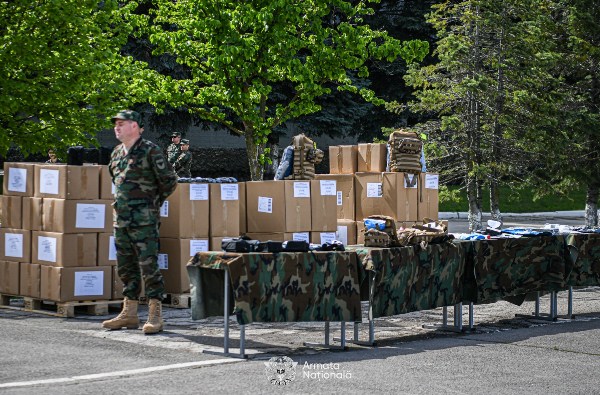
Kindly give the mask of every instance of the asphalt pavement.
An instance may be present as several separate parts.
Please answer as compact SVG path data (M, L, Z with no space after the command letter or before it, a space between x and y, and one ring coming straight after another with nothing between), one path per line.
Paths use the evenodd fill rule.
M554 322L532 317L533 301L517 306L503 301L474 307L474 331L459 333L423 328L423 324L438 324L442 322L442 308L374 320L377 347L350 345L346 352L305 346L304 342L324 342L323 323L253 324L246 327L246 360L219 354L223 344L223 321L220 316L193 322L190 317L190 310L165 308L166 330L158 335L144 336L140 330L106 331L100 328L101 321L112 316L79 316L67 319L13 309L0 309L0 394L96 394L125 393L131 394L264 393L458 393L530 394L543 393L597 393L600 381L600 286L574 290L574 319L565 319L567 292L558 295L558 312L561 318ZM583 224L583 218L567 217L518 216L505 218L505 226L539 226L550 222L576 226ZM278 376L273 373L269 359L279 356L292 365ZM239 326L231 319L231 351L236 352L239 345ZM449 218L450 232L466 232L466 219ZM549 310L549 298L543 295L540 308L542 312ZM367 324L358 328L362 340L368 336ZM331 323L332 335L339 336L339 324ZM465 326L469 318L465 307L462 318ZM352 327L347 325L346 335L351 335ZM143 320L147 311L143 306L141 313Z

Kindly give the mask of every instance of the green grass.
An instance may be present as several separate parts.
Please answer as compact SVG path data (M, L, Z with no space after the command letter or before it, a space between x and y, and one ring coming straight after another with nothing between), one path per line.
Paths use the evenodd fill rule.
M579 190L573 191L566 196L556 195L546 196L534 201L533 193L530 189L523 187L517 189L506 187L501 187L500 194L500 208L501 212L508 213L542 212L551 211L583 210L585 206L585 199L586 195L584 190ZM468 204L465 189L460 190L459 186L448 186L449 193L456 192L459 197L459 201L447 201L444 197L445 193L441 191L439 211L444 212L464 212L468 211ZM483 212L489 212L489 190L484 188Z

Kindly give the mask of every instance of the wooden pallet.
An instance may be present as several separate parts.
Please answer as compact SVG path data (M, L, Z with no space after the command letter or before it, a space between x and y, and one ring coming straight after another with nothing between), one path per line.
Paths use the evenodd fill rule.
M187 293L183 294L176 294L166 293L162 303L164 307L176 308L180 308L182 309L191 307L191 294ZM147 304L148 302L147 297L139 297L139 304Z
M61 317L72 318L79 314L96 315L108 315L110 308L121 309L122 300L83 301L58 302L39 299L30 297L22 296L0 294L0 307L5 308L38 313ZM22 299L22 307L18 306L14 306L10 304L10 300L15 298Z

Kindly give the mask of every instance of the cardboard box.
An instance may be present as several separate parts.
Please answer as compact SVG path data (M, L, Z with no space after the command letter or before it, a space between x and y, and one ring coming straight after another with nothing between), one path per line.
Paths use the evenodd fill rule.
M428 218L435 220L439 218L439 174L433 173L422 173L420 176L420 189L418 205L418 219L421 220Z
M285 232L285 182L279 181L254 181L246 183L246 189L247 231L250 233L264 233Z
M19 291L21 296L25 296L35 298L40 298L41 282L41 268L40 270L41 265L37 264L29 263L20 263L20 282Z
M356 235L357 230L356 221L343 219L337 219L337 234L336 238L340 241L345 245L353 245L357 244L357 233Z
M364 221L356 221L357 231L357 242L356 244L360 245L364 245Z
M198 252L205 251L209 251L209 239L182 239L164 238L160 238L159 266L164 279L165 288L165 292L170 293L185 293L190 291L190 283L186 266L189 260Z
M112 181L112 178L109 172L108 166L104 165L100 165L99 168L100 177L99 184L99 198L105 200L114 200L115 187Z
M311 181L312 229L310 230L318 232L335 232L337 228L337 182L333 180L320 179Z
M371 215L382 215L384 210L385 202L383 198L383 184L382 173L355 173L355 195L356 213L355 217L357 221L361 221L365 218Z
M318 180L331 180L336 182L336 208L337 206L336 215L337 219L344 219L355 220L355 192L354 181L355 177L354 174L319 174L314 177Z
M244 196L239 192L245 188L243 183L226 183L222 184L210 184L209 188L210 196L209 198L210 202L210 235L214 237L219 236L235 235L238 236L242 233L242 208L245 204Z
M309 243L311 242L311 232L294 232L290 233L284 233L283 236L283 241L305 241ZM273 240L275 239L270 239Z
M6 162L4 164L3 189L3 195L18 196L33 196L34 192L34 163Z
M112 201L104 200L71 200L63 199L43 198L43 209L42 229L49 232L70 233L95 233L102 232L107 233L113 231L112 212Z
M57 302L110 300L112 296L112 267L54 267L42 265L40 268L41 278L41 283L40 298Z
M329 154L330 174L353 174L357 171L358 165L358 146L354 145L343 145L339 146L329 146Z
M0 218L0 225L5 228L22 228L22 201L23 197L21 196L0 195L0 205L1 209Z
M19 280L20 272L20 263L16 262L0 261L0 293L3 294L16 295L20 295L20 278Z
M31 250L32 236L31 231L28 230L18 229L0 228L0 260L18 262L31 262Z
M179 183L172 195L169 196L160 209L161 222L160 233L160 237L177 238L209 238L209 232L210 204L209 197L209 184L203 183Z
M387 163L387 145L383 143L369 143L367 144L358 144L358 172L385 172Z
M29 230L43 230L43 199L35 197L22 197L22 228Z
M98 234L85 233L77 234L68 234L52 232L32 231L32 252L31 261L42 265L62 267L82 267L97 266Z
M88 200L99 199L99 190L100 170L99 166L79 166L59 164L60 165L42 164L36 164L34 168L35 173L34 196L37 197L48 198L69 199Z
M98 266L117 266L116 249L113 233L98 233L98 243L97 262Z
M336 231L332 231L334 232L311 232L311 243L316 244L321 244L330 243L337 239L337 236Z
M389 216L398 221L418 221L418 176L406 173L388 172L390 173L383 173L383 193L384 205L381 214Z
M311 202L313 198L311 194L311 180L296 181L292 180L283 181L285 185L285 232L297 232L310 231L312 222L311 219Z
M124 297L123 293L124 285L120 278L118 274L118 270L117 266L112 266L112 294L111 299L114 300L123 299ZM144 296L144 294L140 292L140 296ZM143 280L142 283L143 285Z
M269 233L247 233L246 236L253 240L266 241L280 241L282 242L287 240L291 240L291 238L287 239L286 240L286 235L291 236L292 236L292 233L276 232L271 232Z

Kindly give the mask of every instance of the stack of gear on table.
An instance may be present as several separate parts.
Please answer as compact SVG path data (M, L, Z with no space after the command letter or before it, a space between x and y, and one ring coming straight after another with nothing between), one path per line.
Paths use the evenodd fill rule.
M223 251L228 252L246 253L259 252L267 252L271 253L286 252L330 251L344 251L345 249L342 242L335 240L331 242L320 244L309 243L305 241L293 240L280 242L271 240L262 242L258 240L253 240L246 236L223 239L221 246Z
M315 165L321 162L324 156L323 151L317 148L313 140L307 137L303 133L293 137L291 145L285 148L282 157L281 162L275 174L275 180L311 180L315 178Z
M396 229L395 219L389 216L377 215L373 215L364 219L365 226L364 243L365 247L401 247L415 245L419 245L424 248L430 243L435 244L443 243L453 239L454 237L448 234L446 225L440 221L436 221L426 218L423 221L423 225L415 224L409 228Z

